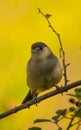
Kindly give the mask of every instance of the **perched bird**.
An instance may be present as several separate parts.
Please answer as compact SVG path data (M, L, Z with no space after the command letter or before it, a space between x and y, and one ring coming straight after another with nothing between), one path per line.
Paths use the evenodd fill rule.
M29 61L28 60L27 69L27 84L29 88L30 88L28 93L24 100L23 100L22 104L36 97L39 93L49 89L58 84L62 77L62 71L60 63L56 56L53 54L51 50L45 43L41 42L38 42L34 43L31 47L31 57Z

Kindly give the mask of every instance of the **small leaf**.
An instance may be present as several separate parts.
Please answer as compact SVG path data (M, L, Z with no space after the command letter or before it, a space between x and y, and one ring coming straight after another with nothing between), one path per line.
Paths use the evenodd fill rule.
M76 116L77 117L81 118L81 111L79 111Z
M61 109L55 112L60 116L61 114L62 116L66 115L67 109L63 109L62 111Z
M70 103L75 104L76 104L77 101L73 98L70 98L69 101Z
M47 119L37 119L33 122L36 123L48 122L51 122L51 120Z
M57 116L53 116L52 118L53 119L51 120L58 121L59 117L58 114Z
M75 91L77 93L81 93L81 88L76 88Z
M76 95L79 100L81 100L81 88L76 88L75 91Z
M67 95L75 97L79 100L81 100L81 88L77 88L73 91L75 91L75 94L67 94Z
M69 96L76 97L76 95L74 94L66 94Z
M74 112L75 111L75 107L70 107L69 110L70 112Z
M31 127L33 128L28 128L28 130L41 130L41 128L39 127Z

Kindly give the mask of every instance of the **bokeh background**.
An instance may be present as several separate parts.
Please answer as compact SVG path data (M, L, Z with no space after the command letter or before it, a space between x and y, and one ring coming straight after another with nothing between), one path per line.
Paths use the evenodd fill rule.
M49 13L53 15L50 19L51 22L57 31L57 32L61 34L61 38L64 49L66 53L66 63L70 62L71 64L68 68L67 74L70 81L71 82L81 79L81 0L61 0L63 1L55 0L49 0L51 1L43 0L9 0L4 0L2 1L0 0L0 113L1 113L14 107L15 106L20 105L23 99L27 93L28 92L28 88L26 84L26 66L27 62L30 57L30 48L32 44L33 43L37 41L42 41L46 43L58 57L59 59L59 44L57 36L51 31L45 19L37 12L37 8L41 8L44 13ZM3 130L28 130L29 127L36 126L42 127L43 130L55 129L57 128L55 125L47 123L37 124L38 125L33 125L33 121L38 118L48 118L48 119L55 114L55 111L61 108L68 108L70 104L68 102L68 97L65 92L62 97L62 94L48 99L42 102L36 107L35 105L30 108L32 109L26 109L0 120L0 129ZM69 93L73 92L73 90L71 90L67 93ZM62 84L64 80L62 80L60 84ZM63 125L64 125L65 128L65 122Z

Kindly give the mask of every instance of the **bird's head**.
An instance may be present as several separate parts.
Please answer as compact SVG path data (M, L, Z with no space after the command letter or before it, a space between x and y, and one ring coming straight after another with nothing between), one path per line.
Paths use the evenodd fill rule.
M46 58L51 57L49 56L53 54L52 53L50 49L45 43L41 42L38 42L34 43L31 47L32 58L35 60L42 60Z

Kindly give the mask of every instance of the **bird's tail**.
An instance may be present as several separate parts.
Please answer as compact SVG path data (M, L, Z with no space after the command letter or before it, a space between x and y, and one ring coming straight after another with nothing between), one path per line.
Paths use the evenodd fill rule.
M28 93L22 102L22 104L23 104L32 99L33 99L33 94L32 96L31 91L30 89Z

